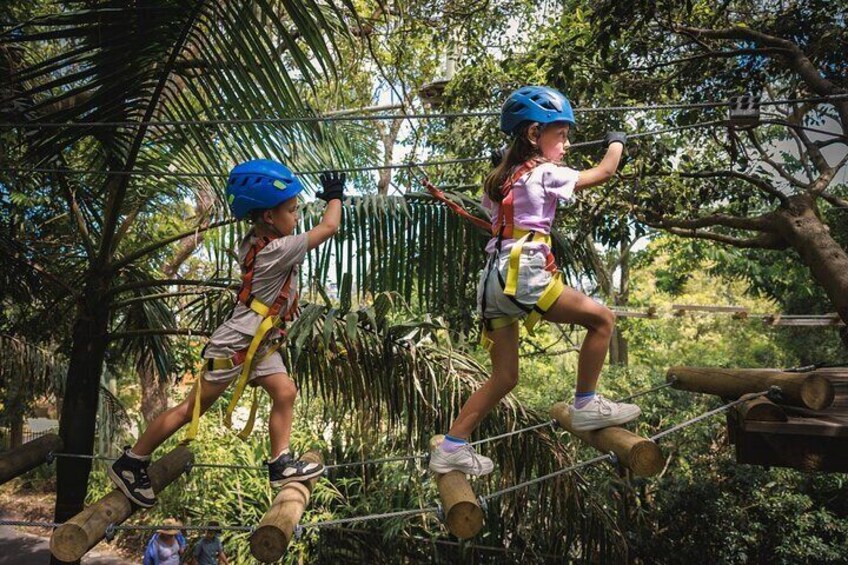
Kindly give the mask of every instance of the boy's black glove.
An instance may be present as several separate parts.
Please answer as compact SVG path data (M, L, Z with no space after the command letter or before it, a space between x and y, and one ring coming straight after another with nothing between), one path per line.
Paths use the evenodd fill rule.
M608 132L605 137L604 142L607 147L613 143L619 142L626 147L627 135L625 132L616 131L612 132Z
M507 152L507 148L500 148L491 151L490 156L490 160L493 168L498 166L503 160Z
M329 203L332 199L343 199L344 195L344 186L346 179L346 174L334 171L322 173L319 178L324 191L316 193L316 197Z

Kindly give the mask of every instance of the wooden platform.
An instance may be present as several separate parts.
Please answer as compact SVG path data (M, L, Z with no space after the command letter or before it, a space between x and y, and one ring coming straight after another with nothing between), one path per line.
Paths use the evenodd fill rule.
M816 411L790 406L780 406L773 410L750 409L744 405L728 412L727 419L730 442L735 445L737 462L766 466L788 467L806 471L848 472L848 368L829 369L820 369L833 384L835 395L832 405L825 410Z

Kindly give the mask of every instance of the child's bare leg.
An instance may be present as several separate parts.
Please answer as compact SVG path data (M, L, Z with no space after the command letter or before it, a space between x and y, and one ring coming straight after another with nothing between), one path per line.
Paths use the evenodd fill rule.
M275 373L257 379L257 383L267 391L272 401L271 411L269 419L269 430L271 449L271 459L273 460L289 447L293 419L294 405L297 394L297 388L295 384L286 373Z
M132 448L132 452L136 455L143 456L149 455L161 444L182 427L191 421L196 393L195 389L197 382L189 394L182 402L163 413L150 423ZM201 390L201 414L205 413L208 409L223 392L227 387L229 383L215 383L203 380Z
M518 381L519 373L518 343L519 331L519 324L514 324L488 333L493 343L490 352L492 363L492 373L489 379L468 398L448 433L452 437L463 439L467 439L483 418L499 403L501 399L515 387Z
M567 287L544 316L545 320L556 323L575 323L587 328L587 333L579 352L576 390L578 394L594 391L607 354L611 335L615 324L615 316L612 311L576 290Z

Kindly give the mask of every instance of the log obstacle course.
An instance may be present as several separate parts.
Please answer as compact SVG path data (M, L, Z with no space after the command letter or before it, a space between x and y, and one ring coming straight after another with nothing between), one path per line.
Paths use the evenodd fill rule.
M85 553L104 538L108 527L120 525L138 508L117 488L54 530L50 543L50 550L55 557L62 561L76 561L82 558ZM186 446L178 446L167 454L150 465L149 474L154 492L159 493L188 470L194 458L193 453Z
M303 514L310 500L312 491L318 480L318 477L302 482L293 482L284 486L277 495L256 529L250 537L250 547L253 557L262 562L275 562L282 558L292 538ZM313 463L324 464L323 456L319 451L313 450L302 455L301 460Z
M37 467L44 463L49 462L53 454L62 450L63 443L59 435L47 434L0 455L0 485Z
M561 427L584 442L604 453L614 453L621 465L631 470L635 475L645 477L656 475L662 470L665 462L661 451L658 445L652 441L620 427L610 427L592 431L577 431L572 428L569 402L559 402L550 409L550 416L557 421Z
M832 404L835 396L834 388L827 375L827 371L811 371L806 373L788 372L775 369L734 369L703 367L692 367L674 366L667 371L667 379L675 389L716 395L725 398L738 398L746 394L764 391L777 386L780 390L781 404L799 406L812 410L824 410Z
M482 529L484 522L484 514L479 501L474 492L464 473L457 471L451 471L445 474L434 474L442 507L443 517L446 526L450 533L460 539L469 539L475 536ZM431 451L444 439L444 435L439 434L430 439Z
M727 398L737 398L747 393L779 387L779 394L770 399L761 397L741 404L727 413L728 440L734 445L737 463L795 468L804 471L848 472L848 368L822 368L805 371L783 371L775 369L735 369L696 367L671 367L668 372L669 383L674 378L673 387L682 390L712 394Z

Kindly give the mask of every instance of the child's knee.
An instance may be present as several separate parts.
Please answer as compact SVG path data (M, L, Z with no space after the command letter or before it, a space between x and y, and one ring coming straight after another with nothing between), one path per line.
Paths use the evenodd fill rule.
M513 371L505 371L493 374L493 382L498 388L500 393L505 394L513 390L517 386L519 379L519 375L517 371Z
M277 388L274 400L282 403L291 404L295 402L298 392L297 387L293 381L287 377L286 377Z
M616 320L616 316L614 312L608 308L603 307L597 314L597 320L594 325L594 330L604 335L611 335L614 329Z

